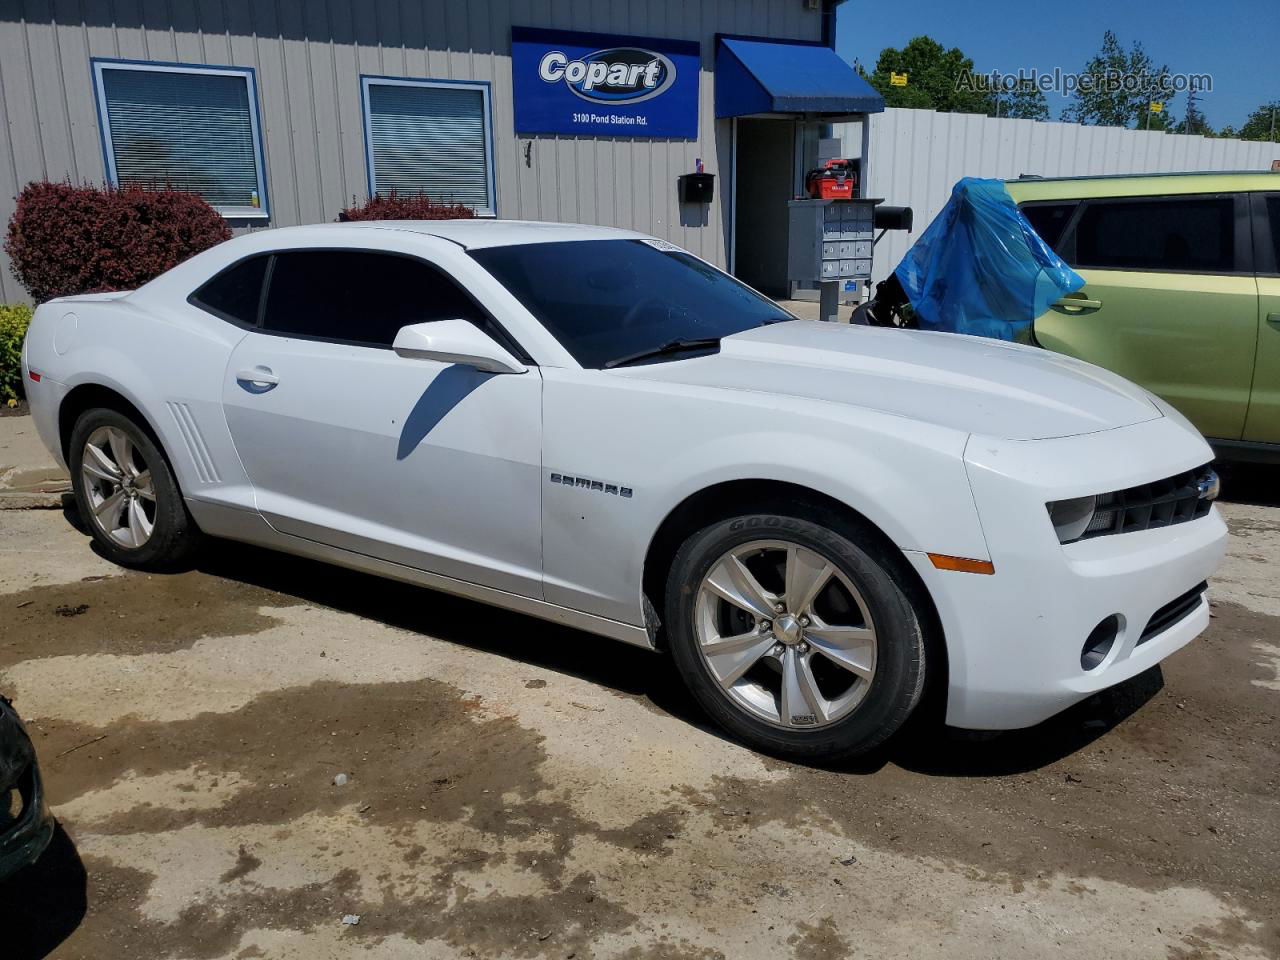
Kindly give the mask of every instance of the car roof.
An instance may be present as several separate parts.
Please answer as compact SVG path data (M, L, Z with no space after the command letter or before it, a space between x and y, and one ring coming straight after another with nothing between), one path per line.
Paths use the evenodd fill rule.
M1280 190L1280 175L1272 171L1249 171L1179 172L1142 174L1122 174L1049 178L1028 176L1006 181L1007 188L1016 201L1095 198L1105 197L1264 191Z
M647 239L647 235L619 228L590 225L517 220L505 220L478 217L474 218L443 220L398 220L364 221L319 225L325 227L404 231L448 240L468 249L524 244L592 240Z

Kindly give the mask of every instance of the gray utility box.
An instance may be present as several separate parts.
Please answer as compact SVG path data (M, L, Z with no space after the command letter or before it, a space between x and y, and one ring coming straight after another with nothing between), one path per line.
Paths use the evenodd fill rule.
M789 201L788 278L792 281L807 283L870 278L872 265L873 223L875 206L883 201L878 199L814 199Z

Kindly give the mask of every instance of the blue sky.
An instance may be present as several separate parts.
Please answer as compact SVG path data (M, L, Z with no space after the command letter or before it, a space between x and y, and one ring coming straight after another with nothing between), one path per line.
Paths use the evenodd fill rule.
M1075 0L1069 3L1035 3L957 2L953 0L894 0L890 2L848 0L838 9L837 51L848 60L858 57L870 72L882 47L901 47L913 37L926 33L945 47L956 46L974 60L977 71L1017 72L1020 67L1077 72L1100 46L1105 29L1114 30L1125 47L1140 39L1156 64L1167 63L1173 72L1212 74L1213 92L1196 95L1210 125L1217 129L1227 124L1239 127L1256 106L1280 98L1280 0L1226 0L1150 3L1121 0ZM1057 120L1066 98L1049 93L1051 116ZM1180 93L1170 107L1176 117L1182 117L1187 97Z

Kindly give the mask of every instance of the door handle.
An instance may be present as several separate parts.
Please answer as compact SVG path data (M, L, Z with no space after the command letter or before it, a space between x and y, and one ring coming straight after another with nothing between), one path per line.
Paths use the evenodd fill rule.
M1280 313L1269 313L1266 318L1266 322L1270 325L1280 330Z
M273 388L280 382L278 378L269 367L257 366L252 368L242 369L236 375L236 380L242 384L247 385L262 393Z
M1090 309L1096 310L1102 308L1102 303L1100 300L1070 297L1063 297L1053 302L1052 306L1057 308L1081 310Z

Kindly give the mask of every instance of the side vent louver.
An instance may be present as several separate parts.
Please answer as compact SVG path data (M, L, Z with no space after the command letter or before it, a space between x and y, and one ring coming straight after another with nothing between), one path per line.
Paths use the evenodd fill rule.
M197 476L202 483L220 483L220 477L196 421L187 403L167 402L166 404L184 441L186 449L193 463Z

